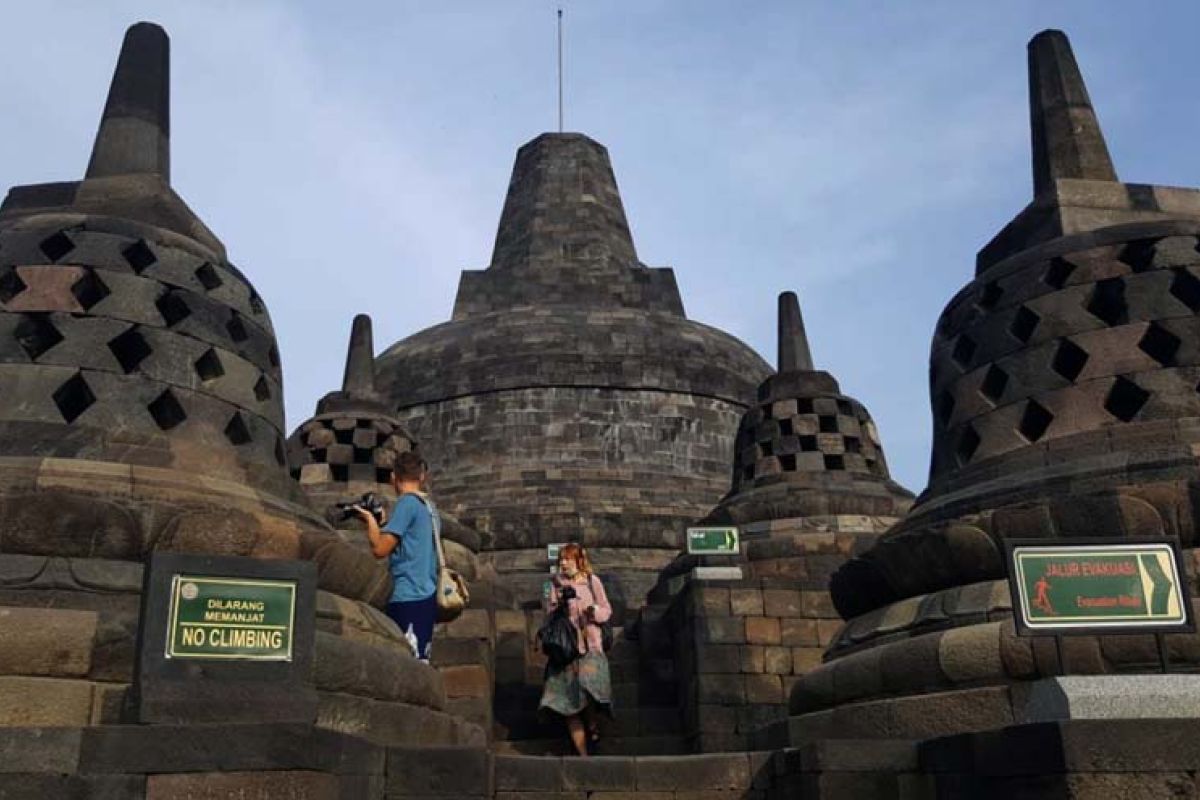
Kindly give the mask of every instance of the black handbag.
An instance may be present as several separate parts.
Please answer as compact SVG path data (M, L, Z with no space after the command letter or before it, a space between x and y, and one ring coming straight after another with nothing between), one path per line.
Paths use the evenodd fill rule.
M546 656L551 667L556 670L561 669L579 658L579 632L568 616L567 603L561 603L536 633L542 650Z

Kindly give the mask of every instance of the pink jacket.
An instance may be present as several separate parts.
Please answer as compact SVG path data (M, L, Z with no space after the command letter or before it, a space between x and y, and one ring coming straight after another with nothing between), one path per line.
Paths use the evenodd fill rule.
M569 601L568 616L581 632L580 651L596 653L603 655L601 632L599 624L609 620L612 614L612 609L600 578L593 574L589 581L586 576L581 576L576 582L568 583L576 591L576 598ZM551 590L545 599L546 613L552 613L559 605L559 588L568 584L561 575L556 575L550 580ZM585 609L594 604L596 608L594 616L589 618Z

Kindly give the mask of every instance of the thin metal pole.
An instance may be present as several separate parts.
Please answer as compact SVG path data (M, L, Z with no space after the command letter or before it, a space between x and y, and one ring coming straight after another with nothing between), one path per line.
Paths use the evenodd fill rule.
M559 133L563 133L563 32L562 21L563 13L561 7L557 9L557 30L558 34L557 39L558 50L557 54L558 60L558 129Z

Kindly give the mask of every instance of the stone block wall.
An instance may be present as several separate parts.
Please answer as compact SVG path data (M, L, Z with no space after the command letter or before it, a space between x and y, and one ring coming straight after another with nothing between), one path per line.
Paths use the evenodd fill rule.
M751 578L738 581L693 580L673 598L667 613L673 635L685 737L691 750L702 752L746 750L785 739L788 693L796 679L821 664L825 646L832 642L841 625L827 591L790 580L775 578Z
M456 621L436 627L431 661L441 675L446 695L446 711L475 724L490 736L493 720L493 692L495 684L495 651L497 636L497 618L505 613L481 608L468 608Z

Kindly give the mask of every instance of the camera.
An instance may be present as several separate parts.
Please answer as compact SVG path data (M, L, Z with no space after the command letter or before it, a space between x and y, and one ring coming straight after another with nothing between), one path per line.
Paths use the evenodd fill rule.
M569 586L563 586L559 591L560 601L565 602L576 598L577 594L574 588Z
M359 517L354 507L362 508L372 514L378 523L382 525L384 521L385 508L383 502L373 493L365 493L360 499L353 501L336 503L333 507L337 515L337 522Z

